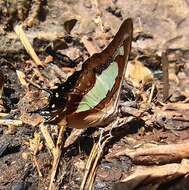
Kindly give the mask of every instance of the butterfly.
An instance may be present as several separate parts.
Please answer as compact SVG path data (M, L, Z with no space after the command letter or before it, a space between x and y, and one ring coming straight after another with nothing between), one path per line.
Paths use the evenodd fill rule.
M55 123L61 125L62 120L66 119L68 127L77 128L99 127L107 124L115 118L117 112L119 96L123 79L125 73L129 55L131 50L132 37L133 33L133 23L131 18L127 18L129 19L124 20L114 38L110 43L101 53L97 53L93 55L85 61L82 65L82 70L76 71L68 78L66 82L58 85L57 88L50 91L49 101L49 105L40 112L45 116L45 118L48 122Z

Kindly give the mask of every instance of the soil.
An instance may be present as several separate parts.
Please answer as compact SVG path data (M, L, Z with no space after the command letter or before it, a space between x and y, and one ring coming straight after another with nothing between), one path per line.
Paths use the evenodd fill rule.
M55 87L57 83L63 83L75 70L79 69L82 64L91 54L99 52L108 45L124 19L131 17L134 23L134 34L129 63L135 65L142 63L142 73L136 73L129 67L126 76L122 87L120 101L120 117L128 120L112 131L113 138L108 143L98 164L94 186L95 190L111 189L114 184L127 177L138 162L134 162L129 156L125 155L118 157L107 158L108 155L112 155L117 151L136 147L146 143L163 144L167 145L187 142L189 135L189 101L189 42L188 28L189 24L189 2L184 0L177 1L173 0L162 1L142 0L107 0L103 1L89 0L64 0L44 0L16 1L0 0L0 54L1 78L0 85L3 89L3 95L0 90L0 112L9 114L1 119L22 120L22 126L0 124L0 190L39 190L48 189L52 160L52 156L45 143L44 137L40 132L39 125L44 118L33 112L48 105L49 92L41 89L50 89ZM83 176L86 163L94 142L98 141L98 129L87 129L72 143L64 148L57 177L60 189L74 190L79 189ZM26 51L15 32L14 26L23 23L24 31L44 66L37 66ZM178 178L163 183L155 189L188 189L188 176L184 174ZM57 139L57 126L53 125L48 127L53 140ZM163 63L164 53L168 64L169 75L168 86L165 78L166 67ZM156 84L152 99L148 101L153 84ZM65 134L65 138L68 138L73 129L68 129ZM150 189L149 184L134 189ZM37 140L36 134L40 135L40 144ZM142 160L139 165L146 165ZM36 158L39 170L36 167ZM173 162L179 163L181 159ZM38 151L34 150L37 145ZM52 52L57 55L52 56ZM42 176L38 175L41 171ZM168 96L165 95L168 90Z

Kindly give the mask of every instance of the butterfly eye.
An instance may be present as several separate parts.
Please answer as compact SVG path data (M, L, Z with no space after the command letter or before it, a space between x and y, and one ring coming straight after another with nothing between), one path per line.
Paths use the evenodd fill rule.
M51 107L53 109L56 107L54 103Z

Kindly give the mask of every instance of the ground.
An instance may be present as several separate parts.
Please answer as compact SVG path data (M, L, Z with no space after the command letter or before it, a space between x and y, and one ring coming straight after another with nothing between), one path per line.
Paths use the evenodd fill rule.
M0 103L0 190L42 189L48 189L51 174L52 158L52 153L47 147L39 126L44 117L32 112L48 104L48 92L41 89L49 89L55 87L56 83L62 83L66 81L67 77L82 65L83 61L94 53L100 52L109 44L123 20L129 17L133 18L134 28L132 48L127 69L122 87L119 105L120 110L118 126L112 130L113 137L107 142L99 159L95 173L94 189L98 190L107 189L175 189L187 189L189 166L188 160L189 116L189 43L188 27L189 23L189 2L185 0L154 1L150 0L106 0L102 1L92 0L64 0L45 0L15 1L0 0L0 53L1 78ZM66 140L56 178L56 184L59 189L79 189L84 173L86 163L94 143L98 141L99 133L97 129L89 129L81 131L68 129L65 135ZM26 34L43 65L37 65L26 51L15 31L15 26L22 23L25 34ZM48 127L53 140L56 141L58 130L56 124ZM7 125L8 118L16 122ZM56 51L56 56L51 54Z

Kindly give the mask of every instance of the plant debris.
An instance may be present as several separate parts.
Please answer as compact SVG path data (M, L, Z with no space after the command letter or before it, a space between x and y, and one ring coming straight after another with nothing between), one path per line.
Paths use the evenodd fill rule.
M106 189L153 190L188 189L189 157L189 78L189 56L188 31L189 15L187 3L183 0L178 1L169 0L165 2L143 1L139 3L131 0L126 1L122 0L113 1L83 0L76 1L70 0L63 1L21 0L17 1L4 0L0 2L0 34L1 38L0 45L0 177L0 190L17 189L47 189L51 190L60 189L74 190L79 189L92 189L99 190ZM103 50L113 38L123 19L132 17L134 24L134 34L131 52L120 95L118 116L115 121L116 125L111 124L104 128L103 136L96 128L79 130L61 126L44 123L44 117L38 112L49 105L50 89L56 89L58 84L64 83L75 71L79 71L84 61L90 56Z

